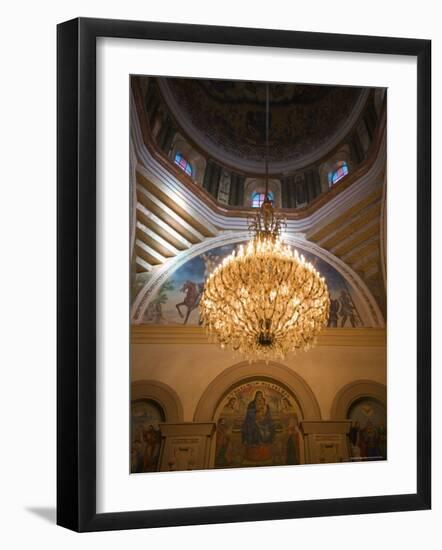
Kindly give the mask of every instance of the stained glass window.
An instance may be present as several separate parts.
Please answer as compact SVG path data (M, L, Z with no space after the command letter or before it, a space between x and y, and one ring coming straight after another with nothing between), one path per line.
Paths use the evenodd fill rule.
M252 207L257 208L259 208L263 203L265 199L266 195L264 192L254 192L252 196ZM268 194L270 200L273 202L273 193L270 191Z
M346 161L339 161L341 162L337 163L336 168L328 173L328 182L330 187L337 183L339 181L348 174L349 170L348 169L348 165Z
M174 161L184 172L190 176L192 176L192 167L190 163L186 160L180 152L176 152Z

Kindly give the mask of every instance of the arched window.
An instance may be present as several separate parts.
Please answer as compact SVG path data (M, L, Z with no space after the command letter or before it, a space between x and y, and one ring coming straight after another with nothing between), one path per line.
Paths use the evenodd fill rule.
M257 191L252 194L252 207L257 208L261 207L266 197L266 196L265 192L261 192ZM274 197L273 192L269 191L268 196L271 202L275 201L274 200Z
M176 152L175 155L174 161L184 172L190 176L192 176L193 172L191 164L186 160L180 152Z
M349 170L348 169L348 165L346 161L341 161L336 164L336 165L334 169L328 173L328 179L329 187L331 187L339 181L348 174Z

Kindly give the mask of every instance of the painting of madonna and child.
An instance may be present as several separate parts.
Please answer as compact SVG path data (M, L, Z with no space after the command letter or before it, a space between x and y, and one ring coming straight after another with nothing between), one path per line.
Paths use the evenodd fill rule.
M299 424L301 412L292 396L286 391L274 383L261 381L240 386L227 396L223 405L217 426L215 467L241 467L261 465L296 465L305 463L304 437ZM386 444L385 411L380 403L368 399L355 404L349 414L352 421L349 431L350 455L354 460L378 460L386 458ZM337 457L339 450L337 445L329 444L325 447ZM325 453L320 461L325 463Z
M131 474L195 470L357 463L363 472L365 463L387 460L386 261L386 137L387 93L385 89L309 84L209 80L135 75L131 77L130 128L131 255L130 438L127 455ZM269 238L264 248L249 246L256 238ZM281 241L291 249L289 254L278 248ZM263 229L275 232L270 239Z
M285 464L301 464L302 438L299 427L299 408L289 394L280 387L270 382L259 381L242 385L237 388L225 398L217 424L216 454L215 463L217 467L227 467L252 466L258 463L262 465Z

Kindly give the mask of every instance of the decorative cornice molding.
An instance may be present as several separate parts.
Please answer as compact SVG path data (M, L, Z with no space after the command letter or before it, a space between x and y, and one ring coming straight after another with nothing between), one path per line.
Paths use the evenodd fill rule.
M216 346L217 344L211 343L203 328L198 326L144 325L132 325L131 330L131 344L146 344L151 345L178 344L182 345L205 344ZM386 328L327 328L323 330L318 338L318 346L335 347L386 347Z

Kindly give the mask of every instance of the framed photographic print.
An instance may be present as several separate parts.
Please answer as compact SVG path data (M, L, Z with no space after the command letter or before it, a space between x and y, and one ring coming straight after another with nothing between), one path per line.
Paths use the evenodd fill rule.
M77 531L91 531L429 509L431 504L430 333L430 41L424 40L79 18L58 25L58 524Z

